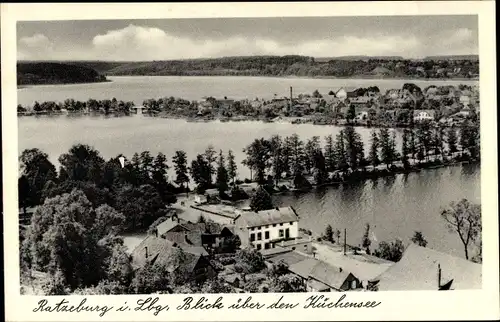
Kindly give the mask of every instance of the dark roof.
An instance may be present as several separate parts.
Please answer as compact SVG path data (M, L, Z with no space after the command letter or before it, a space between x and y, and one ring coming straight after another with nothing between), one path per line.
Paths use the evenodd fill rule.
M176 244L181 245L183 244L191 246L202 246L202 242L201 233L198 231L188 231L186 232L168 232L163 235L164 238L169 241Z
M184 230L190 230L183 224L181 224L174 220L168 219L167 219L161 223L157 226L158 235L160 236L168 232L169 232L176 227L180 227Z
M132 257L132 265L137 268L143 266L148 261L153 264L158 264L165 265L169 271L174 271L181 267L190 273L195 268L202 255L194 251L190 251L189 248L182 250L184 254L184 260L181 262L175 262L176 256L173 255L181 249L175 246L172 242L165 239L152 236L148 236L135 248L131 255ZM147 248L148 257L146 259L146 246Z
M308 258L289 266L289 270L297 275L307 279L311 278L320 282L333 288L340 289L342 285L346 279L351 273L334 266L328 264L319 260L312 258Z

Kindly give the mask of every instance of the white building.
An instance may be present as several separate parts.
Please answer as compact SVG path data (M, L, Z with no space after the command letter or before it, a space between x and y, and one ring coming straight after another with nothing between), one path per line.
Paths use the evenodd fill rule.
M292 207L287 207L255 212L242 212L240 216L235 219L236 232L239 236L243 247L251 245L258 250L273 248L275 243L279 241L293 239L299 237L299 218L295 211Z
M414 112L413 117L415 122L432 121L434 120L435 116L435 111L433 110L414 110Z

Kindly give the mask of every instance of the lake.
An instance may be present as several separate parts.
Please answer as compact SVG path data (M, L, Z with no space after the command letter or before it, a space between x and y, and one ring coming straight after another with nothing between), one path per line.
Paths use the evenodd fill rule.
M479 81L469 80L428 80L382 79L341 79L297 78L226 76L121 76L108 78L112 82L82 84L30 86L18 89L18 104L31 105L36 101L63 101L68 98L72 98L76 100L101 99L110 99L115 97L119 100L132 101L139 105L147 98L178 97L190 100L198 100L206 96L212 96L218 98L226 97L236 99L273 98L275 93L278 97L289 96L289 88L293 86L293 94L306 93L310 94L316 89L323 94L341 87L359 87L378 86L383 93L388 89L402 88L404 83L413 83L423 89L430 85L453 85L458 86L459 84L478 85Z
M301 217L300 226L319 233L323 232L327 224L331 224L335 230L347 228L348 244L360 244L365 224L369 222L378 241L400 238L407 242L415 230L420 230L429 242L429 247L463 257L463 248L457 235L448 231L439 215L440 209L450 202L463 198L480 203L480 166L454 166L370 181L349 186L331 187L304 194L291 193L274 197L277 205L295 207ZM94 146L107 159L122 153L129 157L135 152L148 150L155 154L159 152L166 154L171 164L171 158L176 150L185 150L190 161L210 144L226 152L231 148L235 153L240 178L249 177L249 170L241 165L244 155L242 149L254 139L260 137L267 138L274 134L285 136L296 133L304 140L316 135L322 137L340 132L340 127L305 124L266 123L258 122L200 122L190 123L183 120L162 119L137 115L120 118L99 116L70 117L66 116L18 117L19 135L19 151L29 148L39 148L48 154L52 162L57 165L57 157L76 143L84 143ZM271 91L284 96L290 85L303 92L311 92L317 88L322 92L338 86L362 86L377 85L382 91L386 88L401 87L405 80L369 80L307 79L247 77L113 77L113 82L96 84L28 87L18 90L19 103L30 104L34 101L95 98L100 99L114 97L124 100L133 100L138 104L147 97L174 96L195 99L206 95L235 97L263 97ZM369 142L370 128L356 128L365 142ZM428 86L432 82L412 81L420 86ZM458 85L464 81L450 82ZM365 143L365 151L370 146Z

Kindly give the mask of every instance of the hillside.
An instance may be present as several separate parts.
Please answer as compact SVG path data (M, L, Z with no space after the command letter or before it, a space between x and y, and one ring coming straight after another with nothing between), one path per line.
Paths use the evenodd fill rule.
M465 78L476 77L479 73L479 62L475 60L456 60L452 58L431 60L407 60L396 57L384 57L354 56L329 59L325 58L317 59L312 57L291 55L289 56L263 56L229 57L206 59L130 62L114 62L94 61L64 62L75 67L89 68L103 75L116 76L137 76L141 75L154 76L285 76L312 77L335 77L339 78L356 77L407 78Z
M60 84L85 83L99 82L106 81L106 78L93 69L87 66L64 63L46 62L17 62L17 84L22 85Z

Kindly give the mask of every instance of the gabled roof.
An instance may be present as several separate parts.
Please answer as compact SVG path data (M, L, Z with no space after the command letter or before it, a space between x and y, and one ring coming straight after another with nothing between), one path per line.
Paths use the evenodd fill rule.
M179 226L180 230L188 231L189 229L175 220L167 219L161 223L157 226L158 236L160 236L164 234L169 232L175 228Z
M256 212L242 212L241 216L236 219L237 225L247 227L256 227L266 225L282 223L293 222L298 221L298 216L295 211L292 207L284 207L276 209L266 210Z
M182 262L175 262L176 257L175 253L179 251L179 248L173 246L173 243L165 239L153 236L148 236L135 248L131 255L132 257L132 263L134 267L141 267L148 261L153 264L158 264L165 265L169 271L174 271L181 267L191 273L196 266L202 255L194 251L190 251L189 249L183 249L184 259ZM146 247L148 256L146 257Z
M185 232L168 232L163 235L165 239L182 247L182 245L197 246L202 246L201 233L198 231L189 231Z
M412 243L406 249L401 260L393 265L386 271L371 281L378 281L378 287L380 291L385 290L438 290L438 264L441 269L441 287L453 279L451 288L464 290L471 289L480 289L482 286L482 265L428 248L419 246Z
M304 260L296 263L289 266L289 270L293 273L302 277L306 279L313 279L322 283L328 286L339 290L346 279L351 273L334 266L328 264L322 261L312 258L308 258Z

